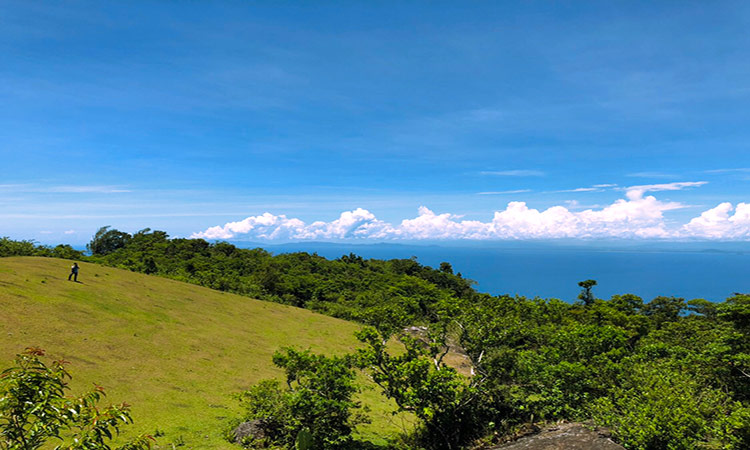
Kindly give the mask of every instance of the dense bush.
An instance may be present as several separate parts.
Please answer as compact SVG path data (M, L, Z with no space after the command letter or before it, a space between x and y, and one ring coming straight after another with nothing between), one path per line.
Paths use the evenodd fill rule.
M260 420L265 435L263 439L247 439L243 444L250 448L270 448L274 446L293 448L301 433L309 433L314 448L323 450L353 448L351 434L354 427L366 419L359 409L361 405L352 399L358 388L355 382L355 373L348 358L322 356L289 348L274 353L273 363L284 370L286 374L286 386L282 387L277 380L264 380L238 396L244 412L243 421Z
M47 246L37 245L32 241L15 241L3 236L0 240L0 257L21 256L35 256L54 257L68 259L80 260L83 256L83 252L75 250L69 245L58 245L53 248Z
M591 409L596 421L611 428L615 437L626 444L629 449L642 450L657 449L686 450L698 448L748 448L750 432L750 409L733 400L727 393L707 385L701 379L694 376L688 368L677 365L669 359L637 363L624 372L619 386L613 387L609 396L602 397L592 404Z

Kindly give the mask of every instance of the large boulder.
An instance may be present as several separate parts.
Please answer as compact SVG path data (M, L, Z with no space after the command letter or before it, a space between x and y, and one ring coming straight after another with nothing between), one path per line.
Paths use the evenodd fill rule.
M264 440L268 437L268 425L266 421L262 419L257 419L241 423L234 431L235 443L241 445L250 442L260 442Z
M517 440L494 447L487 450L624 450L624 448L611 440L609 430L591 427L578 423L560 423L543 429L537 433L525 436Z

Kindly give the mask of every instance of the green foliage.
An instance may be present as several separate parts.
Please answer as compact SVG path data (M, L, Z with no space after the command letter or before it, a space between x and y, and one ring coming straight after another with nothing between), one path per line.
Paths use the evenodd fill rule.
M58 245L53 248L49 249L49 255L44 255L58 258L76 260L81 260L83 256L83 252L74 249L69 245Z
M683 450L698 448L747 448L750 422L745 421L750 413L749 409L732 400L726 393L706 386L684 369L671 364L668 359L652 362L637 363L625 373L620 386L613 389L610 396L599 399L591 408L597 421L611 428L616 437L627 444L627 448L641 450L656 449Z
M724 319L733 323L738 330L744 333L750 332L750 295L746 294L739 294L727 300L724 304L719 306L720 316Z
M730 367L730 385L737 394L737 398L747 402L750 401L750 295L744 294L738 294L717 306L719 317L733 326L730 332L726 332L726 348L722 355L723 359Z
M583 288L582 292L579 294L578 298L583 301L584 305L589 305L594 302L595 298L592 292L592 288L597 284L596 280L588 279L578 283L578 286Z
M0 257L21 256L35 256L54 257L66 259L80 260L83 256L83 252L75 250L69 245L58 245L53 248L36 244L32 241L15 241L3 236L0 240Z
M312 433L306 429L301 429L297 435L295 443L295 450L312 450L314 447L314 439Z
M4 257L13 256L36 256L39 249L40 248L35 245L33 241L16 241L12 240L7 237L0 238L0 256Z
M401 336L400 340L404 347L404 353L393 355L386 349L388 337L369 327L357 333L357 337L367 346L357 352L357 360L360 367L367 369L375 383L380 386L384 395L395 401L401 410L412 412L425 428L420 437L422 444L429 448L442 449L458 448L477 436L481 430L482 415L480 409L481 378L467 379L443 362L446 342L437 339L426 343L406 336Z
M647 309L638 297L626 294L607 301L595 300L586 307L550 300L481 296L470 302L464 302L451 312L451 317L459 325L457 339L474 364L476 372L485 375L482 400L493 415L492 420L505 427L537 420L587 420L593 416L599 423L617 428L617 436L627 448L672 448L659 444L662 440L681 442L682 448L695 448L703 444L717 448L747 448L747 428L742 421L747 412L748 377L744 376L750 348L745 326L746 299L738 296L722 304L691 303L702 313L686 316L681 314L685 305L683 299L667 297L657 298ZM638 387L648 383L653 386L652 392L641 393ZM658 417L659 425L649 425L650 416Z
M610 306L619 311L628 314L636 314L643 308L643 299L640 297L633 294L624 294L622 295L613 295L609 301Z
M643 311L645 315L651 317L655 323L657 327L661 327L666 322L673 322L677 321L683 311L687 310L687 306L683 298L659 296L655 298L643 307Z
M286 388L275 380L264 380L238 396L245 410L244 421L261 420L268 439L245 443L252 448L267 448L274 445L302 448L337 449L345 448L352 443L351 433L354 427L366 420L363 414L356 411L361 405L352 399L358 388L355 382L355 373L348 358L322 356L313 354L309 351L299 351L289 348L274 353L273 363L286 371Z
M113 229L110 229L110 226L104 226L99 229L87 246L87 249L94 255L106 255L126 246L132 237L130 234Z
M104 390L97 386L94 390L76 398L66 396L68 373L64 366L65 361L55 361L49 367L40 359L45 353L39 349L31 348L17 356L14 367L4 370L0 376L0 450L30 450L44 447L51 439L62 441L56 448L73 450L96 449L111 449L108 443L119 431L120 425L132 423L128 404L114 405L100 409L96 406L104 395ZM142 436L118 449L123 450L139 450L151 448L150 437Z

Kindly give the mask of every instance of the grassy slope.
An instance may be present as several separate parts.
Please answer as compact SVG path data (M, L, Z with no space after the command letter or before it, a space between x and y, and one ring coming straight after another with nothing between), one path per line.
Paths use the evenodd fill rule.
M174 281L86 263L81 264L80 283L67 282L70 261L48 258L0 258L0 369L9 366L13 356L27 346L43 347L51 357L70 360L74 393L80 393L96 381L107 389L109 403L125 401L133 405L135 424L129 427L134 432L154 433L157 428L166 434L159 438L159 448L172 448L172 443L184 442L184 448L220 449L233 447L222 440L221 432L228 420L236 415L236 405L230 394L246 388L260 379L279 376L280 372L270 362L272 353L281 346L310 347L316 352L343 353L357 345L353 335L358 325L296 308L254 300ZM361 431L366 435L374 431L393 433L398 428L375 389L363 393L363 400L372 407L373 424Z

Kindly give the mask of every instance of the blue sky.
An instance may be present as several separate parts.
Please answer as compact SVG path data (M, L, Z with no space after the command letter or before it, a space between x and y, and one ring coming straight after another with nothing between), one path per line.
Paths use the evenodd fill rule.
M0 235L49 243L85 243L102 224L130 232L151 226L177 236L260 240L418 240L564 238L709 239L750 240L750 5L746 2L233 2L0 2Z

